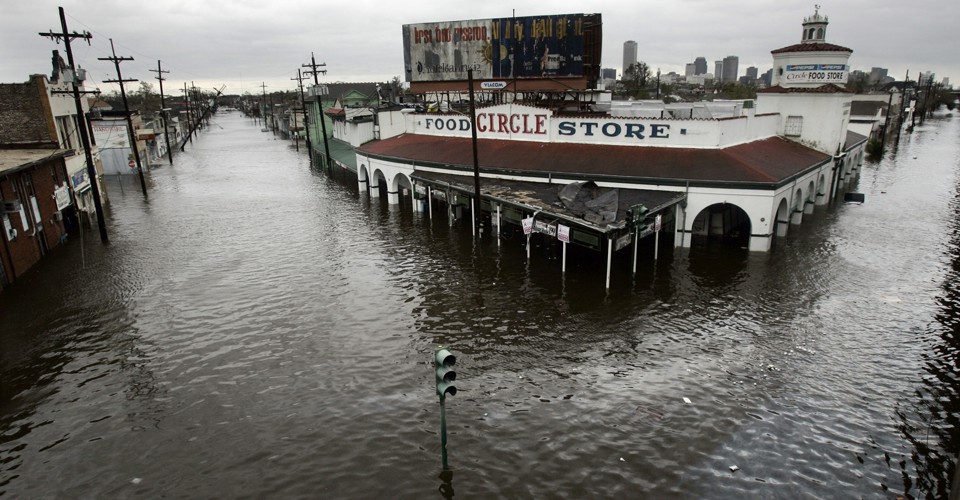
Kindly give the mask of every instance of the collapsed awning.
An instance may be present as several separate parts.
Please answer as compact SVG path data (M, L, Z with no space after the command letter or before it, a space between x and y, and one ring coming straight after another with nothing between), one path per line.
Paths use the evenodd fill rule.
M481 177L480 188L482 200L538 214L537 219L554 219L569 225L604 235L623 232L627 227L630 208L642 206L647 217L667 212L685 199L685 194L681 192L618 188L601 188L592 183L577 183L575 192L571 189L572 184L543 183ZM452 191L468 200L474 196L474 177L418 170L410 176L417 185L430 186L435 190ZM565 187L568 195L573 192L573 204L565 204L560 196ZM606 213L602 216L598 215L597 208ZM593 208L585 209L587 204Z

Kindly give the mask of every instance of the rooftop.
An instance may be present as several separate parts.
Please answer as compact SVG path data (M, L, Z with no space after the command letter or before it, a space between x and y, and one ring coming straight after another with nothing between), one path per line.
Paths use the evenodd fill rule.
M517 173L528 176L548 178L571 178L600 181L621 181L662 185L695 185L753 187L767 187L781 185L798 174L829 160L830 156L777 136L721 149L640 147L482 139L478 139L478 155L482 173ZM473 161L471 139L411 134L404 134L390 139L366 143L357 149L360 154L422 166L440 167L451 170L472 170Z

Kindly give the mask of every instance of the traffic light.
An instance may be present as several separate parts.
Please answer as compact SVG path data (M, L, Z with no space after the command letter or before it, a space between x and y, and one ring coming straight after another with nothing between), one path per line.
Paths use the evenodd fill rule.
M456 378L456 373L452 368L456 361L456 357L449 351L441 347L436 350L435 355L436 389L438 396L442 401L448 395L452 396L456 394L457 390L453 383Z

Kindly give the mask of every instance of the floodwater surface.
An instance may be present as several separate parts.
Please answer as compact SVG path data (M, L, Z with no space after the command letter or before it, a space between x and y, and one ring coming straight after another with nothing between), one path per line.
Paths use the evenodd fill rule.
M161 161L148 172L149 199L145 200L134 177L107 180L109 245L87 226L0 296L0 496L12 498L240 497L327 498L535 497L718 498L945 497L960 444L960 118L943 114L902 138L881 160L867 160L851 189L866 194L866 204L819 207L765 255L729 249L666 250L655 264L649 251L641 253L637 277L630 276L628 250L617 254L611 290L604 291L604 258L588 251L574 252L565 278L554 246L536 246L528 262L521 237L475 243L466 224L414 213L357 191L356 177L343 171L331 177L310 166L305 155L236 112L220 113L171 166ZM431 353L440 344L457 354L458 394L446 400L450 473L441 475L439 417Z

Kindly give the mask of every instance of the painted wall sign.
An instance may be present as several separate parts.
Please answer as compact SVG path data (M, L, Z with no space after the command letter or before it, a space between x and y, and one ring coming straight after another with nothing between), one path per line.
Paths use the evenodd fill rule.
M786 83L835 83L846 84L848 77L848 67L844 64L797 64L786 66L784 76Z
M599 14L566 14L538 16L437 22L403 25L402 32L407 82L454 81L467 80L467 70L473 69L474 78L484 79L497 78L531 78L584 77L584 37L586 24L600 25Z

